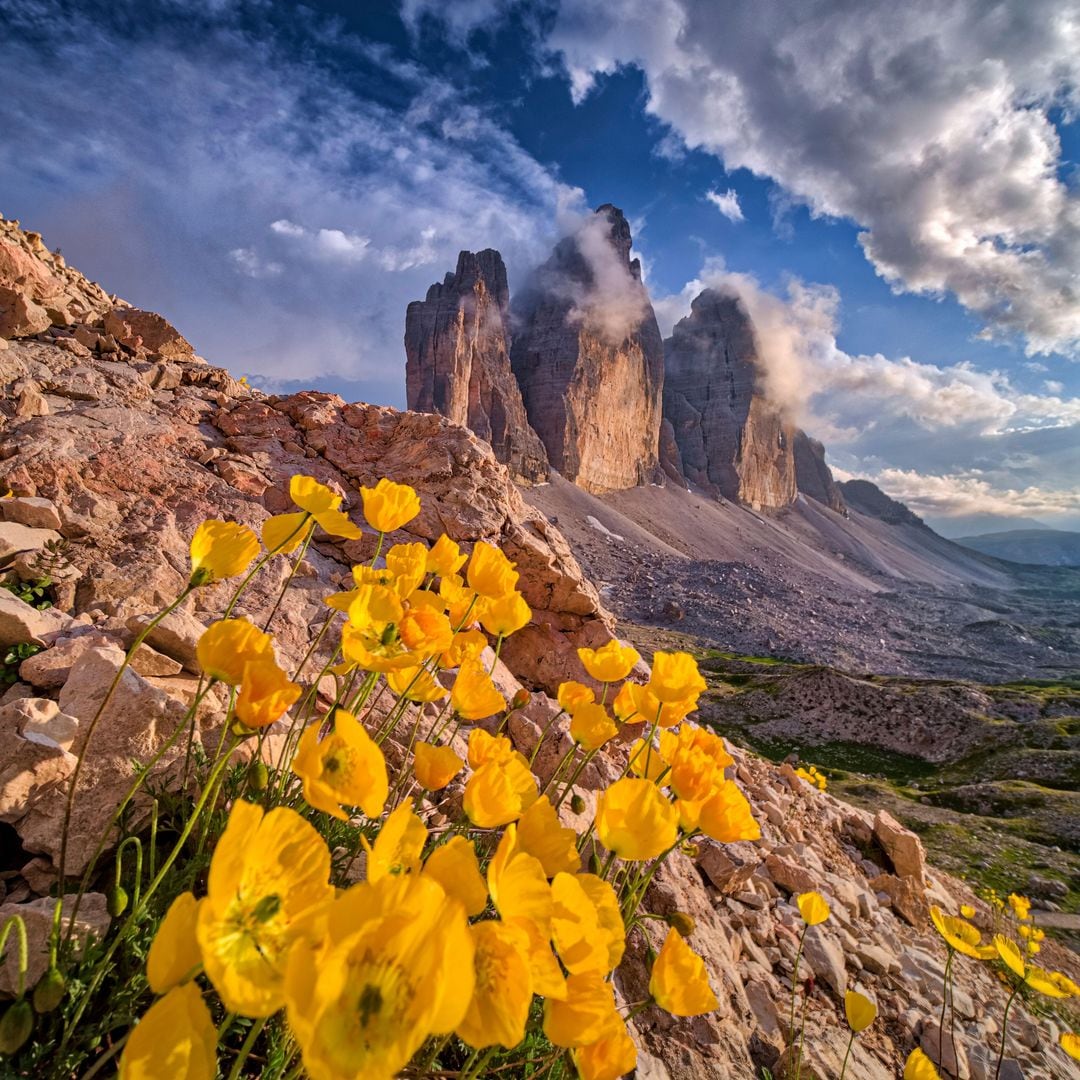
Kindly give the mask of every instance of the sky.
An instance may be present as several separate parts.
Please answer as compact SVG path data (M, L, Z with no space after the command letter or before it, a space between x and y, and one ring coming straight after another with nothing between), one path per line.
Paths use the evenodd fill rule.
M1031 523L1080 529L1080 0L771 0L478 0L295 4L256 0L117 0L109 4L0 0L0 212L38 231L73 264L130 302L166 314L209 360L278 393L317 385L356 400L404 405L404 308L455 265L458 249L499 248L513 288L597 205L611 201L626 212L664 334L707 285L737 290L755 319L770 387L825 446L837 475L869 477L947 533Z

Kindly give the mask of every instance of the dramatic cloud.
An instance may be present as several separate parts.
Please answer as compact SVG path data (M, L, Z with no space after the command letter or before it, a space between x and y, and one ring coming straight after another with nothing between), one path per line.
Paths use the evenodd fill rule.
M0 21L6 25L0 92L5 108L0 133L0 210L46 232L46 242L62 246L69 261L131 301L163 312L213 361L272 382L332 378L355 396L403 404L403 322L406 305L454 265L460 248L499 247L513 270L536 263L551 249L557 209L580 197L551 176L483 111L436 77L313 18L293 26L285 41L263 20L256 38L234 4L162 5L150 19L121 3L114 22L81 16L63 4L0 2ZM341 63L348 74L316 61L315 56Z
M714 152L729 170L742 167L773 179L815 214L851 219L864 228L859 241L877 271L897 289L929 294L951 293L983 320L988 335L1020 333L1029 352L1080 352L1080 196L1063 181L1060 141L1050 113L1060 107L1068 120L1080 105L1080 7L1054 0L988 5L978 0L871 0L855 5L826 0L791 0L763 5L752 0L623 0L616 19L604 0L562 0L545 45L563 58L577 100L590 93L597 77L633 63L648 77L648 111L673 127L689 147Z
M741 208L737 192L731 188L722 193L714 190L707 192L706 199L714 205L720 213L734 223L744 221L744 215Z

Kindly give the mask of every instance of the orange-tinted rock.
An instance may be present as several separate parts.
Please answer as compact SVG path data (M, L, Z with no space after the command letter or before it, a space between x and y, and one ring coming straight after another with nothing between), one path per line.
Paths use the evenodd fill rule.
M637 259L630 260L631 238L629 226L620 209L604 204L577 234L561 241L520 303L521 329L510 348L513 369L519 383L530 422L544 443L553 469L593 493L630 488L659 478L658 451L664 371L663 345Z
M158 314L129 307L115 307L104 315L104 326L106 333L112 335L117 342L133 350L143 349L147 352L172 359L191 359L194 352L193 348L174 327Z
M665 345L664 415L671 422L686 478L731 499L759 508L779 508L791 504L797 495L793 449L794 427L766 397L760 385L762 372L758 346L751 320L737 297L709 288L693 301L690 315L679 321Z
M425 300L408 304L405 333L407 406L410 410L438 413L463 426L491 444L497 459L507 465L515 476L531 482L547 479L548 463L543 444L528 423L520 390L510 367L508 327L509 294L505 267L499 252L489 249L477 253L461 251L455 272L430 287Z

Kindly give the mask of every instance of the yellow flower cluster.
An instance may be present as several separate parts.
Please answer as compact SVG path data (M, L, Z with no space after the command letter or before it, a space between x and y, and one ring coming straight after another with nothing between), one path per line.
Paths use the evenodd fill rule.
M813 764L806 768L800 767L795 770L796 774L801 778L822 791L827 790L827 779Z
M147 958L147 980L157 999L133 1029L120 1062L125 1080L216 1075L218 1035L207 1001L257 1024L284 1023L312 1080L392 1077L411 1064L422 1075L448 1042L484 1055L521 1046L531 1025L588 1080L614 1080L635 1068L637 1054L612 982L632 935L645 933L639 911L654 872L675 847L700 832L724 842L760 837L749 803L726 771L734 763L720 737L688 720L706 686L690 654L656 652L647 682L627 681L642 661L637 651L615 640L579 652L585 682L564 682L557 695L569 749L544 788L505 731L510 711L527 706L528 693L508 703L492 678L501 642L532 619L515 566L498 547L480 540L466 553L449 537L383 546L383 536L407 526L422 509L414 489L385 479L361 492L365 520L378 536L375 558L352 569L351 589L328 596L329 618L341 621L333 656L322 672L338 690L330 710L311 716L315 695L281 667L270 634L230 611L206 630L196 649L205 676L228 686L234 737L258 736L300 702L285 744L295 751L259 804L236 800L214 847L204 895L181 892L162 919ZM207 522L195 533L189 589L256 571L273 557L304 551L317 531L355 541L364 534L341 510L342 497L312 478L297 476L289 488L297 510L270 518L262 527L263 558L254 532L232 522ZM686 941L694 922L677 913L649 971L648 1002L675 1016L698 1016L719 1007L703 961ZM607 745L621 777L599 792L589 828L579 835L560 815L583 770ZM324 836L328 817L351 825L362 872L343 890Z

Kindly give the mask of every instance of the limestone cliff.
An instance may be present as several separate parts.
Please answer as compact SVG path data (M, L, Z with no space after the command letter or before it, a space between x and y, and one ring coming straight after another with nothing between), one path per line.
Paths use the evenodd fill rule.
M478 252L461 251L455 271L431 286L425 299L408 305L405 334L407 406L410 410L440 413L490 443L498 460L506 464L516 477L532 482L547 479L548 465L543 444L528 423L520 391L510 367L507 331L509 296L505 266L499 252L489 249Z
M518 306L521 323L511 349L512 366L519 383L530 423L542 439L553 467L580 486L593 493L630 488L657 478L664 362L662 341L637 259L629 259L632 240L629 226L621 211L605 203L578 233L561 241Z
M847 512L843 496L825 459L825 448L821 442L808 436L803 430L799 429L795 432L793 447L797 490L841 514Z
M672 423L686 479L756 508L779 508L789 505L797 496L793 445L795 429L762 392L758 345L750 317L736 296L708 288L693 301L690 315L678 322L665 344L664 416Z

